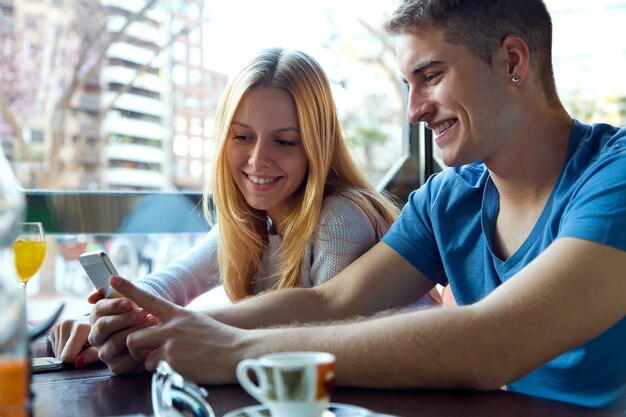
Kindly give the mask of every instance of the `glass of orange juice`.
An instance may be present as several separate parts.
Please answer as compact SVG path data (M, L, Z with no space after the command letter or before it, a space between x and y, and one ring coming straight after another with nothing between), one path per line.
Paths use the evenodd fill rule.
M46 250L45 236L42 224L39 222L25 222L19 224L19 233L13 244L15 266L21 285L25 290L26 284L39 269L44 261Z

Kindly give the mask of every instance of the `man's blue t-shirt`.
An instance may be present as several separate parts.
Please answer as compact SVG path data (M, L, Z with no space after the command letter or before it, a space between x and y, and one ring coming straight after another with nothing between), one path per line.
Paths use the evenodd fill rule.
M383 240L425 275L441 284L449 283L458 304L465 305L481 300L503 282L513 276L560 237L572 237L584 239L626 250L626 130L606 125L585 125L574 120L566 161L543 211L526 241L509 259L501 260L493 252L494 227L499 208L499 195L484 164L478 163L448 169L430 178L424 186L412 193L400 216ZM563 354L543 366L508 385L508 390L596 407L624 408L626 404L626 318L621 320L607 331L589 342Z

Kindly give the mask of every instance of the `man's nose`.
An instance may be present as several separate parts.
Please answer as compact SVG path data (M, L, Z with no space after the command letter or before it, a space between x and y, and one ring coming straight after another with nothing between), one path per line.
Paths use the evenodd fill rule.
M426 121L428 117L433 111L434 107L432 101L425 95L415 91L416 90L409 90L409 97L407 109L407 116L409 123L413 124Z

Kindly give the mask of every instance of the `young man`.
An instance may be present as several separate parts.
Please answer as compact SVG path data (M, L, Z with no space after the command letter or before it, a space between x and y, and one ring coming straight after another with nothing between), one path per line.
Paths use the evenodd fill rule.
M405 0L385 27L397 38L397 60L409 92L408 117L411 123L423 122L434 131L444 162L453 167L433 177L411 196L401 216L381 242L327 284L311 289L296 289L269 293L206 316L189 312L146 294L123 279L112 278L114 288L159 318L161 325L115 335L107 315L131 308L125 299L95 310L91 340L114 371L124 372L134 360L153 370L158 360L165 359L177 370L202 383L234 382L234 368L241 359L282 350L324 350L337 354L337 383L362 386L496 389L504 384L513 391L599 407L619 407L626 384L626 241L626 132L606 125L586 126L570 118L557 97L551 68L551 19L541 0ZM320 322L364 316L407 305L428 292L437 283L450 283L459 306L393 314L361 320L294 327L293 322ZM291 327L245 330L287 323Z

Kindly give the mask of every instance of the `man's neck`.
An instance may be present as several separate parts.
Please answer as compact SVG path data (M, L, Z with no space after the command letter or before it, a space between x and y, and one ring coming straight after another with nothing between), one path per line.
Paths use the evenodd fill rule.
M523 205L543 200L547 192L549 194L560 173L566 158L572 127L572 120L563 110L541 118L527 121L527 127L520 128L516 137L509 142L506 150L485 163L490 171L490 175L500 195L500 200L505 199Z
M520 129L520 134L511 141L505 153L485 162L490 171L490 175L499 193L499 210L495 230L495 250L500 259L507 259L519 248L529 235L542 212L565 162L572 128L571 118L564 111L541 119L533 123L528 122L529 129Z

